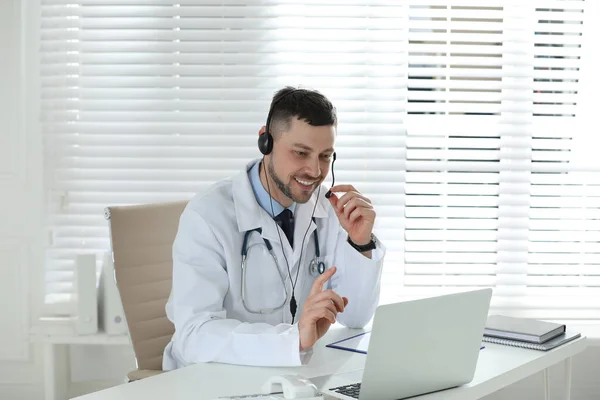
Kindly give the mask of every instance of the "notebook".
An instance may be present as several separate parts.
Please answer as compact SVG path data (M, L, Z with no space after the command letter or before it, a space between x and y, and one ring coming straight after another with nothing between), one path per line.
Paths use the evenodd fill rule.
M539 344L520 341L516 340L504 339L494 337L490 337L484 336L483 341L486 342L510 346L523 348L543 351L547 351L580 337L580 333L570 332L566 332L544 343Z
M514 340L538 344L543 343L566 332L566 325L532 319L511 317L498 315L493 315L488 317L484 332L484 336L489 336L504 339Z

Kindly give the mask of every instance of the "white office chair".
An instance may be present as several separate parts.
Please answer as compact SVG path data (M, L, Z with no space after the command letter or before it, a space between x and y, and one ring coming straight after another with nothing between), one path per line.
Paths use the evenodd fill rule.
M164 348L169 342L174 332L174 326L167 318L165 308L171 289L172 275L172 246L178 229L179 219L188 201L143 205L110 207L106 208L106 218L109 222L116 281L131 339L138 369L129 373L128 378L132 381L161 373Z

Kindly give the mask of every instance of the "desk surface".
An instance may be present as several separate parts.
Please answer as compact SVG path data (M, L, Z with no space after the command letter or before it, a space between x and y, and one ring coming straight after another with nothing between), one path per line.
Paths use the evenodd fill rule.
M118 386L76 398L80 400L128 400L132 399L161 400L168 398L173 400L204 399L209 400L220 396L259 393L262 385L269 377L286 373L298 373L310 378L320 376L357 370L364 367L366 355L334 349L326 348L326 344L357 334L361 330L351 330L335 326L315 346L313 355L308 365L302 367L286 368L247 367L214 363L198 364L134 382ZM469 384L456 388L413 398L423 400L478 399L556 364L584 350L586 346L586 338L581 338L547 352L536 351L486 343L485 349L481 350L474 379Z

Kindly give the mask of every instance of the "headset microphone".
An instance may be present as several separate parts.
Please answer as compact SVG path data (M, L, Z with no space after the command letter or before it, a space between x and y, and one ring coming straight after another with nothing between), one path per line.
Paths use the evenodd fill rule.
M330 187L334 187L335 185L334 165L334 164L336 160L336 154L334 151L333 155L333 159L331 168L332 178L332 186ZM325 195L325 198L329 199L330 198L332 194L331 190L328 190Z

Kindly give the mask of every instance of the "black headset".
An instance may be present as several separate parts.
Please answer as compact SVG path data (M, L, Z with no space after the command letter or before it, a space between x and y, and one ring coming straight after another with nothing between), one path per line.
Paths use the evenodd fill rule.
M265 128L265 132L259 135L258 142L258 146L259 150L263 155L267 155L271 153L273 149L274 140L272 135L270 132L270 126L272 117L276 104L278 103L286 97L292 94L303 90L301 89L293 89L283 95L278 99L273 102L269 110L266 122ZM333 159L331 168L332 178L332 188L335 184L334 166L336 159L336 154L334 151L333 155ZM333 193L329 189L324 196L329 199Z

